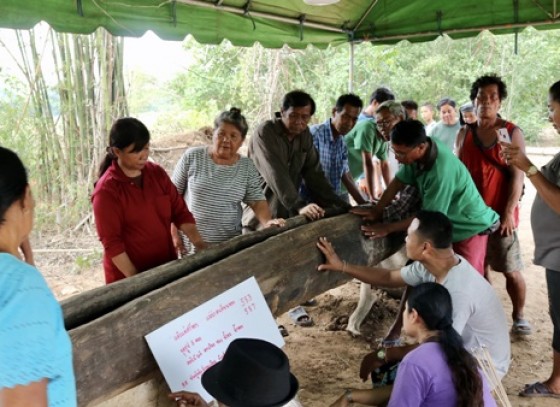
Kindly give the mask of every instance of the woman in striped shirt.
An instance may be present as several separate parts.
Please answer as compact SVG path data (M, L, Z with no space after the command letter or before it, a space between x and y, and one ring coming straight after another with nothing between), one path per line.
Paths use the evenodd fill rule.
M209 146L194 147L187 150L176 165L172 179L179 192L183 195L189 209L193 213L199 231L204 240L209 243L219 243L241 234L242 202L252 208L263 227L276 226L284 226L284 219L271 219L271 214L262 189L262 180L251 159L238 153L248 131L247 123L239 108L233 108L223 112L214 120L213 143ZM176 239L178 249L185 253L184 242Z

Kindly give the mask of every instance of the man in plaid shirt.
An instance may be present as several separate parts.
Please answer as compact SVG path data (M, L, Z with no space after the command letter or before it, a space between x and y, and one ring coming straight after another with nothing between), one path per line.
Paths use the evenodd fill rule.
M355 125L363 105L361 99L357 96L353 94L345 94L338 98L335 106L332 110L332 117L320 124L312 126L310 130L313 137L314 146L318 150L321 165L326 177L333 187L334 192L347 202L349 202L349 193L358 204L363 204L367 202L364 198L355 184L348 167L348 151L343 138ZM303 184L300 191L303 198L309 201L310 200L308 192Z

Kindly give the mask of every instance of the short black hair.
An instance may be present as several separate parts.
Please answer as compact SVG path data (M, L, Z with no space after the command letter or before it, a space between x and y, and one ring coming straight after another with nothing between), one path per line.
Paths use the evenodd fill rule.
M125 118L120 118L114 122L110 130L109 137L109 145L107 149L107 153L100 166L99 171L99 179L111 165L116 158L112 151L112 146L122 150L131 145L133 145L132 152L140 152L150 141L150 133L146 126L138 119L131 117L123 117Z
M440 212L434 211L420 210L414 217L419 220L419 225L417 231L420 235L431 242L436 249L446 249L452 246L453 225L447 216Z
M373 101L377 101L379 104L384 102L388 100L395 100L395 96L391 90L386 87L379 87L373 91L370 97L370 105Z
M27 172L22 162L15 152L4 147L0 147L0 225L5 222L5 216L7 211L12 205L15 202L22 199L25 195L28 184Z
M560 103L560 81L557 81L550 87L549 92L550 95L553 100L559 103Z
M310 105L311 107L311 115L315 114L316 108L316 104L312 97L307 93L301 90L295 90L286 94L283 99L282 103L282 107L283 111L285 111L292 107L304 107Z
M405 101L401 101L401 105L406 109L418 110L418 103L413 100L403 100Z
M472 102L476 99L479 89L491 85L497 85L500 101L504 100L507 96L507 87L501 78L501 77L496 74L492 73L490 74L484 75L476 79L473 83L471 87L470 94L470 98Z
M342 111L345 105L349 105L353 107L358 107L356 108L362 109L363 105L363 103L361 99L356 95L351 93L347 94L342 95L337 99L335 107L336 111L338 112Z
M454 108L456 108L456 102L452 99L448 97L443 97L445 98L440 99L437 105L438 112L443 106L448 105Z
M398 145L403 145L409 147L414 147L427 141L427 137L424 124L417 120L405 120L397 123L391 132L391 142Z

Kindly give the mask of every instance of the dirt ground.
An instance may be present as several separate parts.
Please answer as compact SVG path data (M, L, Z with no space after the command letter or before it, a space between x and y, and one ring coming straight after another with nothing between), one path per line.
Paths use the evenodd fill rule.
M359 292L359 284L352 282L326 293L317 298L318 306L306 308L316 324L312 327L304 328L294 325L286 314L278 319L289 331L285 349L290 358L293 371L300 381L300 399L306 407L322 407L331 403L348 387L367 388L368 384L363 384L357 375L361 359L371 348L371 338L381 338L395 316L398 302L384 294L374 306L362 327L364 337L353 338L344 330L332 330L332 322L338 318L350 315L356 304ZM524 384L547 378L551 368L551 325L547 308L547 292L543 269L532 264L533 241L529 218L530 211L535 192L530 183L526 180L526 192L522 202L520 233L525 268L524 273L528 291L525 314L533 326L534 334L526 338L512 338L512 365L503 382L513 406L560 406L559 400L519 398L517 394ZM101 247L94 235L86 233L59 241L35 241L37 266L42 271L58 299L62 299L104 284L101 263ZM492 282L502 301L507 314L511 315L511 305L507 296L503 276L493 272ZM550 160L551 156L532 156L533 161L540 166ZM66 252L67 248L85 248L85 250Z

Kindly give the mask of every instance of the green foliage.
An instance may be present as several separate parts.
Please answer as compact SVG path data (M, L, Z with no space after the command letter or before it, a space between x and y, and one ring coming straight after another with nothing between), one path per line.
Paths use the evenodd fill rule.
M167 86L160 81L157 77L144 72L133 72L129 79L130 84L129 91L127 95L130 111L135 113L136 115L147 112L165 112L174 109L179 103L178 99L174 93L168 91Z
M72 271L76 274L80 274L83 270L89 270L100 263L102 259L102 253L97 249L87 254L77 256L75 260L75 264Z
M476 77L491 72L501 75L508 86L510 96L503 102L502 115L522 126L529 141L535 142L543 128L547 126L545 104L547 87L556 80L560 57L556 47L560 42L560 31L541 32L534 29L527 29L519 34L519 55L514 55L514 35L495 36L486 31L473 38L457 40L441 37L432 42L412 44L405 42L390 46L374 46L363 44L355 45L354 91L367 103L372 90L381 85L389 86L401 100L412 99L420 103L429 101L435 104L441 97L450 96L460 104L468 101L471 84ZM192 38L185 41L185 49L193 56L195 63L169 83L169 91L176 94L186 114L184 126L197 128L203 122L210 123L218 112L231 106L241 107L253 126L272 115L279 108L282 95L292 89L300 88L310 92L317 102L317 113L313 121L319 122L330 115L330 111L337 97L348 90L349 46L345 45L321 50L311 47L304 50L281 49L267 50L258 45L248 48L237 48L226 42L218 46L199 45Z
M0 144L16 150L27 165L37 200L37 222L40 229L62 230L78 223L91 208L89 197L99 160L106 147L107 131L115 117L127 114L126 101L130 101L131 114L145 116L154 135L184 132L211 124L219 112L232 106L241 107L252 128L279 109L282 97L288 91L299 88L308 91L317 101L317 112L312 121L319 122L328 117L337 97L348 90L350 45L343 45L322 50L311 47L300 51L286 48L270 50L258 45L248 48L237 48L226 42L218 46L201 45L189 37L183 45L193 60L187 69L168 82L141 72L135 72L130 78L130 88L125 96L122 74L122 40L113 38L101 30L90 36L55 34L48 30L44 34L20 33L16 57L23 81L0 70ZM540 31L528 29L519 34L519 54L514 54L514 35L496 36L485 32L474 38L457 40L441 37L432 42L411 44L405 41L392 46L373 46L367 43L354 45L354 91L367 103L372 90L381 85L389 86L400 99L437 102L442 96L450 96L462 103L468 100L470 85L477 76L491 71L501 75L508 85L509 95L502 105L502 115L518 124L530 142L537 143L544 128L550 128L546 115L546 89L558 79L560 31ZM44 43L44 35L49 35L49 47L39 48L35 45ZM42 53L52 55L53 62L42 61Z

